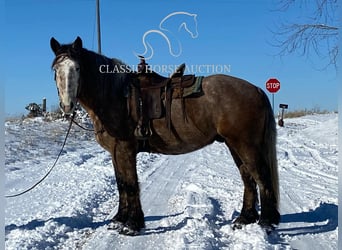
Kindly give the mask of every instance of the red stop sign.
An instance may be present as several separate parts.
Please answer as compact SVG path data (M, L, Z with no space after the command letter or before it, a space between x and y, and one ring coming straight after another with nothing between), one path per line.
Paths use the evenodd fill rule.
M270 78L266 83L266 89L271 93L276 93L280 88L280 83L278 79L274 78Z

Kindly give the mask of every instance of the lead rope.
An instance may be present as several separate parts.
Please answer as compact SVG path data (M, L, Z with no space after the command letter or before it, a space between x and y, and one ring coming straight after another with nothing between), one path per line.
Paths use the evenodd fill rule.
M86 131L96 132L95 131L94 129L90 129L85 127L81 125L77 122L74 120L71 121L74 123L80 128Z
M47 178L47 177L52 171L56 165L62 153L67 140L69 134L71 129L74 118L76 114L76 112L74 112L71 118L67 133L65 137L64 141L62 145L62 147L54 163L47 173L36 183L31 187L28 189L16 194L10 195L5 195L5 198L11 198L20 196L30 191L40 184L43 180Z

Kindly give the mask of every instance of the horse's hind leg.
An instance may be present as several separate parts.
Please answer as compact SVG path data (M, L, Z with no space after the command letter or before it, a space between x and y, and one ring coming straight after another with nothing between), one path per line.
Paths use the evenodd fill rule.
M136 234L140 229L144 227L144 215L141 206L139 194L139 187L137 174L136 167L136 152L134 143L123 141L118 141L114 147L114 151L112 157L115 173L119 194L119 206L117 214L114 216L113 221L118 222L123 224L123 228L120 233L131 235Z
M259 187L260 197L261 212L259 222L260 225L266 227L272 227L273 224L279 224L280 219L280 215L278 211L278 196L277 192L278 188L273 185L278 185L277 180L277 172L272 172L268 163L262 154L259 153L263 150L259 150L255 147L245 146L241 152L243 152L243 156L241 156L243 163L240 168L243 169L243 172L251 176Z
M278 211L278 200L279 198L276 192L272 182L274 181L271 179L275 177L270 172L266 163L263 159L259 166L258 181L257 181L260 192L260 196L261 212L260 217L259 224L264 227L273 227L273 225L279 224L280 220L280 214Z
M246 224L255 223L259 218L258 211L257 213L256 207L258 199L257 195L256 183L253 178L245 168L240 158L234 150L228 146L230 150L232 156L240 172L242 180L244 184L243 206L240 214L238 218L234 222L234 227L238 228L242 225Z

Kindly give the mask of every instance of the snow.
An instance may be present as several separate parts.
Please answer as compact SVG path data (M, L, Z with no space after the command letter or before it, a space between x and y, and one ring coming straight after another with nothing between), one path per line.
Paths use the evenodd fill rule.
M215 143L195 152L176 156L142 153L138 155L138 172L141 190L142 205L145 214L146 228L138 235L133 237L121 235L114 230L108 230L109 219L115 214L118 204L118 194L110 155L97 144L92 133L73 126L62 155L55 168L47 179L33 190L19 197L6 199L5 217L5 241L6 249L168 249L234 249L238 250L255 249L337 249L338 229L337 213L338 209L338 147L337 142L338 114L325 114L307 116L285 120L285 128L278 127L278 140L277 145L280 183L280 203L281 222L274 232L268 235L256 224L248 225L239 230L232 230L232 221L237 217L242 206L242 183L237 169L226 147L221 143ZM5 122L5 172L6 176L5 189L6 194L14 194L29 187L39 180L53 163L61 147L69 123L62 120L47 122L40 118Z

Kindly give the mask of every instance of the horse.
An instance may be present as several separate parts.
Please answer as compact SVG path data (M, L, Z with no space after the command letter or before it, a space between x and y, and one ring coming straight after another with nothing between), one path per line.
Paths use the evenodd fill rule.
M171 32L169 26L174 26L176 21L174 21L177 17L179 23L180 20L180 24L177 23L178 28L178 32L182 28L191 35L192 38L196 38L198 37L197 18L197 14L189 13L190 12L185 12L179 11L181 12L175 12L171 13L165 17L163 19L160 23L159 26L160 30ZM168 25L169 22L173 23L170 25L171 24Z
M159 153L172 155L187 153L201 148L216 141L224 142L228 148L238 168L244 185L243 204L239 216L233 221L233 228L240 228L244 225L257 222L263 229L272 228L280 222L280 215L278 211L279 199L279 190L276 151L276 127L273 111L267 96L260 88L244 80L231 76L218 74L203 77L202 90L203 94L193 98L184 98L184 108L179 99L174 99L171 108L171 131L167 126L164 119L155 119L151 121L150 126L153 133L148 139L151 153ZM134 131L137 125L137 118L134 111L135 103L134 93L137 87L137 81L136 72L128 70L106 74L100 72L101 65L107 65L112 68L129 69L120 59L112 59L83 48L82 41L79 36L72 44L61 44L52 37L50 41L51 48L55 55L52 65L55 75L61 110L66 114L71 114L75 109L77 102L87 111L93 123L96 141L111 154L119 195L119 204L117 212L111 221L120 234L135 235L145 227L144 216L140 200L138 177L136 167L136 157L139 152L138 141L134 135ZM186 109L187 121L182 114L182 108ZM258 200L257 186L261 194ZM260 216L257 210L260 202Z
M164 38L168 46L170 55L174 57L180 56L182 52L182 47L180 42L176 35L173 27L176 27L178 30L175 31L179 32L182 28L194 39L198 37L197 22L197 14L193 14L188 12L173 12L162 19L159 25L159 29L152 29L145 32L142 38L142 42L145 50L142 54L135 53L136 57L143 56L147 59L151 59L153 57L154 53L153 47L146 41L150 34L157 34ZM149 55L147 56L148 51Z

